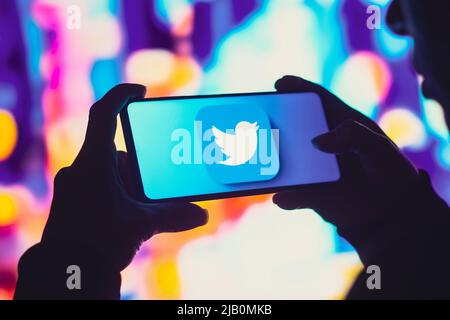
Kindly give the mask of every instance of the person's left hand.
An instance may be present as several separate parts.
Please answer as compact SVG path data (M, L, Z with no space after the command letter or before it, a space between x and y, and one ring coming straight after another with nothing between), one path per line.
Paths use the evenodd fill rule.
M188 230L205 224L208 218L205 210L196 205L188 203L146 204L133 199L125 186L125 182L129 176L126 153L116 151L114 140L118 114L130 98L142 98L145 94L145 87L134 84L121 84L112 89L100 100L93 105L90 110L88 127L84 143L77 157L71 166L61 169L55 178L53 199L50 214L42 238L42 242L66 240L94 248L115 271L121 271L129 264L142 243L159 232L174 232Z

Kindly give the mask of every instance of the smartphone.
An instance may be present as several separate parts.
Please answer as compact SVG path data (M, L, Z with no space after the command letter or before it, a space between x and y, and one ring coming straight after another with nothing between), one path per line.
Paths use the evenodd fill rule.
M138 190L136 196L141 200L149 202L184 201L197 201L269 193L290 189L303 185L335 182L341 177L336 156L322 152L313 147L311 139L329 130L326 116L319 96L314 93L287 93L265 92L254 93L154 98L131 101L121 112L121 118L127 150L132 163L132 175Z

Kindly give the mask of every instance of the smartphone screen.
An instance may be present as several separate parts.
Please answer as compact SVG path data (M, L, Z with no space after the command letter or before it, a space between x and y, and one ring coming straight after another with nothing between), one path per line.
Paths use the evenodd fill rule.
M135 174L143 199L151 201L159 201L179 199L193 201L273 192L301 185L330 182L338 180L340 175L336 156L321 152L313 147L311 140L318 135L328 131L327 120L319 97L313 93L255 93L253 94L239 94L147 99L130 103L121 114L127 148L135 169Z

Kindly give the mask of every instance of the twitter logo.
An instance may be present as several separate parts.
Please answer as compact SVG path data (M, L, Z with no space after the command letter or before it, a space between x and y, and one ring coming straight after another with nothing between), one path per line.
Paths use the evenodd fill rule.
M204 159L214 159L203 163L215 181L222 184L231 184L271 180L278 174L279 166L278 146L274 137L269 119L263 109L255 105L245 104L223 105L224 104L207 106L200 109L196 116L196 122L200 124L202 130L197 130L196 139L201 140L200 144L202 148Z
M224 165L233 166L241 165L250 160L254 155L257 149L258 139L257 131L259 127L256 122L252 123L245 121L241 121L236 126L233 134L226 133L213 126L212 129L215 139L215 143L220 147L222 152L229 158L224 161L220 161L219 163Z

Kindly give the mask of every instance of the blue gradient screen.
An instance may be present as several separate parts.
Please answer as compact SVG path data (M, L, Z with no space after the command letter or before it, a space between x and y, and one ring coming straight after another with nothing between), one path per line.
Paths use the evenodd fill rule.
M335 156L323 153L314 148L311 142L312 138L328 131L327 121L319 97L313 93L270 93L249 95L209 96L172 99L168 98L133 102L127 108L128 116L144 193L148 199L157 200L182 197L190 197L240 191L264 189L335 181L339 179L339 169ZM249 131L239 131L238 123L256 132L257 148L250 160L240 165L237 159L233 165L229 165L232 156L219 146L218 139L211 127L215 126L218 132L226 132L225 137L239 137L240 133ZM222 163L213 162L207 159L207 155L227 160ZM258 179L257 173L266 176Z

